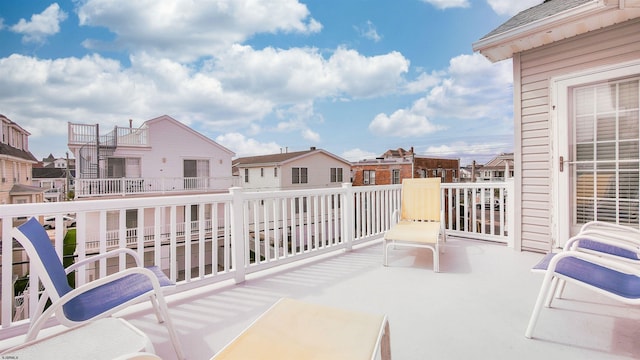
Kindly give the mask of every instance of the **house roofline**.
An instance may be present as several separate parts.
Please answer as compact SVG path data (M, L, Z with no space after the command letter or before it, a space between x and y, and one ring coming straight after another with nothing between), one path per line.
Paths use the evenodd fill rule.
M218 147L232 156L235 156L235 152L229 149L204 135L170 116L166 114L143 122L142 126L165 119L169 119L171 120L188 131L200 137L208 142L213 144Z
M350 166L351 164L350 162L340 157L325 150L321 149L314 149L294 153L300 153L294 156L279 161L253 162L239 163L235 162L245 158L239 158L233 161L236 164L232 165L241 168L254 167L277 166L281 166L286 164L303 158L311 155L321 153L344 163ZM277 154L266 154L268 155L256 156L259 157L267 157L273 155L279 155ZM287 153L281 154L286 155Z
M640 16L640 9L621 8L620 4L610 4L603 0L589 2L531 22L479 40L472 45L473 51L477 51L493 62L499 61L511 58L513 54L551 43L605 27ZM591 24L584 23L578 24L569 32L565 31L553 31L563 26L568 26L585 18L600 15L599 21ZM624 11L629 16L600 16L606 13ZM524 41L532 37L539 37L539 42Z

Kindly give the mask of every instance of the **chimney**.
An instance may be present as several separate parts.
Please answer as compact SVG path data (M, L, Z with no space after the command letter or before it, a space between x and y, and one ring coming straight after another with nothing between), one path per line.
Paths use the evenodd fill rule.
M310 149L312 151L316 150L316 147L315 146L311 146Z
M477 161L473 160L472 165L471 177L471 181L474 182L477 180L475 178L476 174L476 162Z
M132 128L132 124L133 120L131 119L129 119L129 127Z

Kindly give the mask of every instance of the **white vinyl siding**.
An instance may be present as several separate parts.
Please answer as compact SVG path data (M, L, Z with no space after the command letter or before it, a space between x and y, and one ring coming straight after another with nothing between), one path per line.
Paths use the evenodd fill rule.
M515 126L515 141L514 148L516 164L521 165L516 170L516 196L522 211L516 214L516 240L520 238L521 248L526 250L549 251L552 245L552 228L563 224L553 224L552 214L551 179L553 169L557 170L557 160L551 156L550 112L554 104L550 104L550 78L601 66L640 59L640 20L632 20L605 29L584 34L562 41L514 55L514 91L519 92L514 96L516 109L514 114L517 122L519 116L521 122Z

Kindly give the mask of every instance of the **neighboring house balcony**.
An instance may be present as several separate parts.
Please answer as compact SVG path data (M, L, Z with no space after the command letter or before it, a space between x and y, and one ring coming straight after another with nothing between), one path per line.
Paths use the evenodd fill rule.
M58 202L63 200L65 195L62 188L51 188L47 189L44 193L44 197L46 201L53 202Z
M8 205L0 208L3 240L9 238L12 225L30 216L56 215L61 225L63 216L73 212L77 221L77 245L74 256L77 260L118 247L130 247L142 255L147 264L158 264L178 285L167 293L169 309L189 359L208 359L281 297L288 297L355 311L389 315L392 356L397 359L448 358L594 358L610 353L624 359L640 355L629 335L640 313L632 308L608 305L605 299L589 297L569 286L568 299L558 303L569 308L578 303L580 314L564 309L549 311L541 318L533 341L523 335L542 277L528 271L543 255L513 250L513 192L511 183L473 184L442 184L443 216L449 237L441 258L441 273L433 273L431 253L419 249L390 251L390 267L383 267L380 239L392 223L391 214L399 205L400 185L314 189L267 192L246 192L237 187L224 194L178 195L55 203ZM0 350L18 342L29 326L29 309L35 309L37 296L14 297L14 278L29 274L30 288L37 288L38 279L10 240L2 243L2 269ZM151 337L157 353L164 359L175 358L168 336L146 302L123 311L121 315ZM113 262L101 262L76 274L76 284L105 276L127 264L117 257ZM132 226L125 215L132 211L138 214L151 212L153 216ZM64 226L50 231L56 249L63 249ZM475 206L485 202L485 196L504 204L496 210ZM120 221L115 229L107 222L113 212ZM603 311L614 312L614 316L600 316Z
M232 179L227 177L145 177L141 178L105 178L85 179L77 178L75 181L75 198L100 197L106 197L149 194L154 195L158 195L172 193L176 194L181 193L190 193L197 192L201 193L210 192L221 192L221 189L228 189L232 183Z
M80 124L68 123L68 145L76 157L76 179L97 179L107 177L109 172L114 170L109 164L110 158L115 155L116 150L124 148L134 148L149 147L148 127L144 126L139 128L115 126L112 131L103 134L101 133L99 124ZM122 172L126 163L119 164L118 170Z
M104 134L100 134L98 124L90 124L68 123L68 142L70 146L82 146L88 144L98 144L106 146L144 146L148 146L148 127L143 127L139 128L115 126L111 132Z

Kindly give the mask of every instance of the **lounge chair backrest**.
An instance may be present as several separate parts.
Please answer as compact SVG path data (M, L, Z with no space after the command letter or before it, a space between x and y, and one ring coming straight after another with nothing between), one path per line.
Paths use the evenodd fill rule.
M23 247L27 253L31 262L35 267L45 288L52 299L56 300L72 290L68 282L63 265L55 250L47 233L39 222L34 217L23 224L13 229L12 235ZM58 294L51 293L54 288Z
M418 178L416 179L403 179L402 185L401 220L416 221L440 221L441 211L441 201L440 178Z

